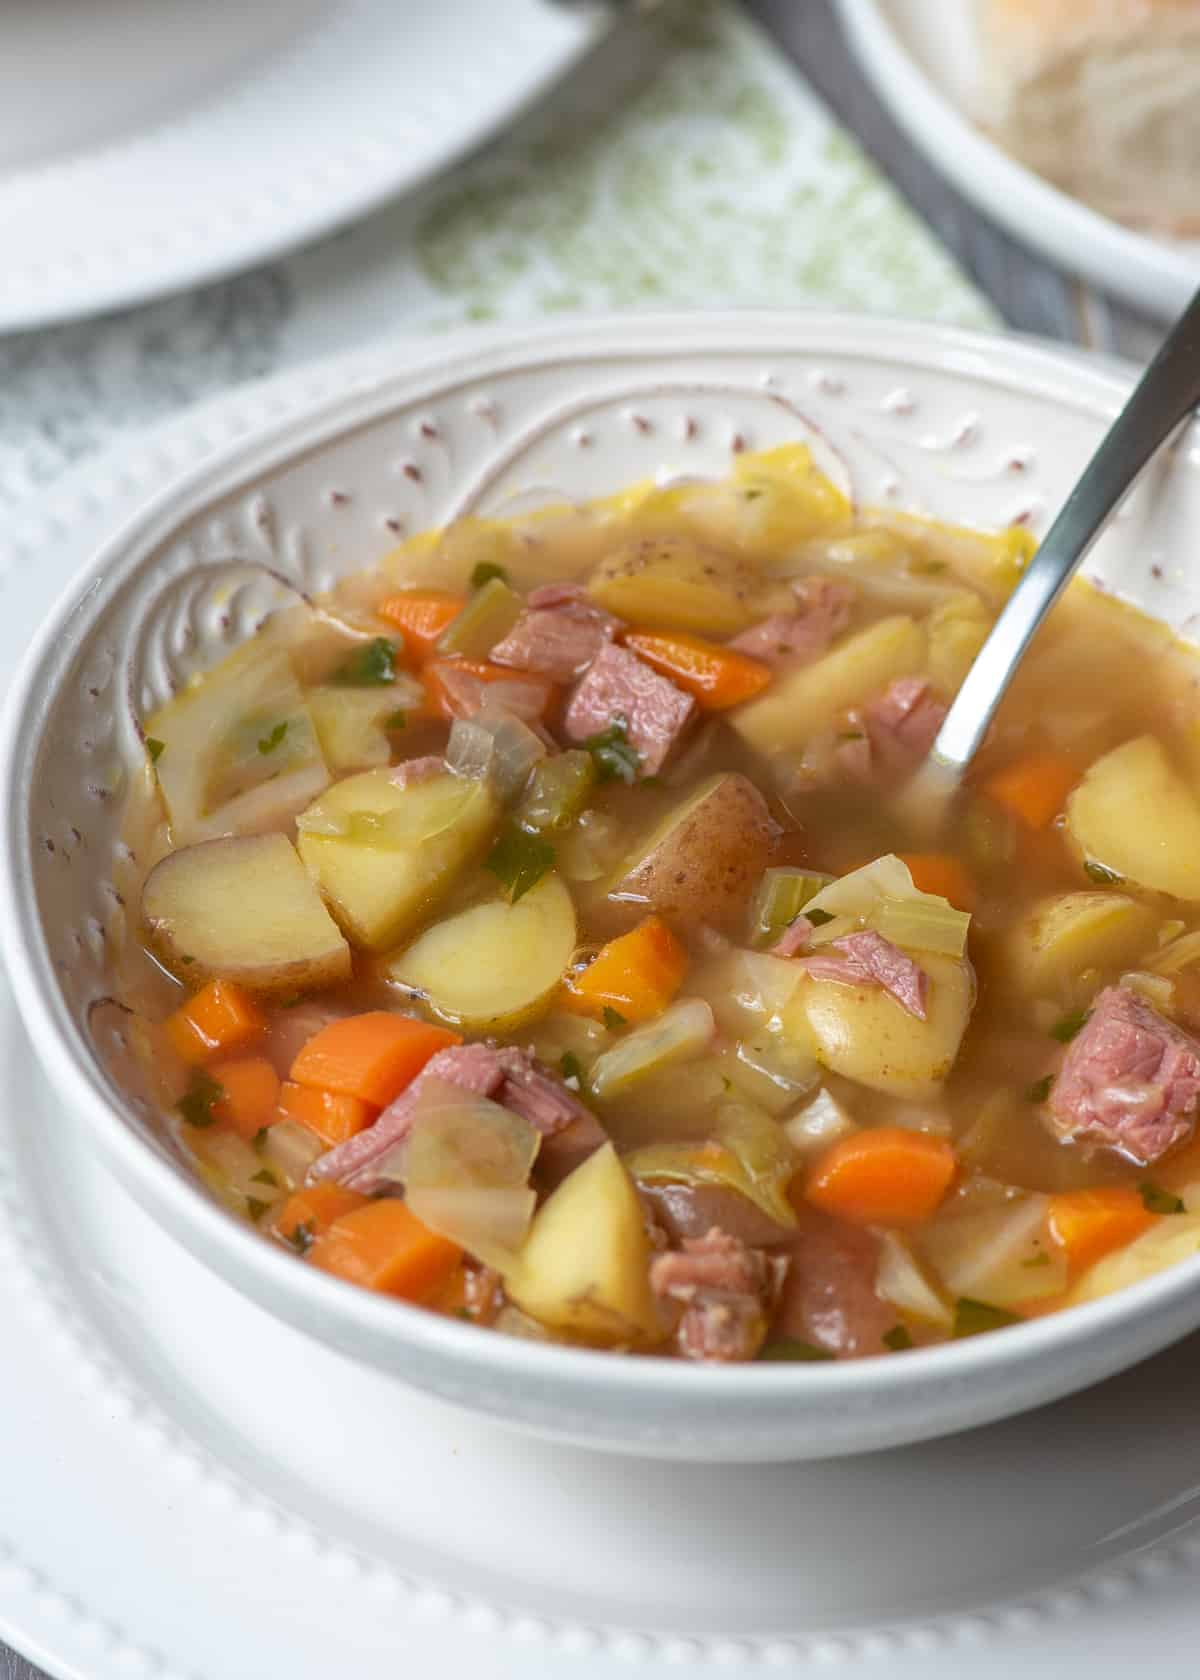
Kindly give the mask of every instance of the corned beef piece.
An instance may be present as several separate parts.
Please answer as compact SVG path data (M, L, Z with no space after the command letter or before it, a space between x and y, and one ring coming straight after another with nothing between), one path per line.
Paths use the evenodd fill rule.
M694 699L627 650L609 642L605 644L572 694L564 718L564 731L570 740L579 744L623 721L628 740L638 755L642 775L657 775L696 711Z
M805 959L805 966L812 977L854 984L869 984L883 987L914 1017L925 1021L928 977L914 961L883 936L869 930L848 935L832 941L817 954Z

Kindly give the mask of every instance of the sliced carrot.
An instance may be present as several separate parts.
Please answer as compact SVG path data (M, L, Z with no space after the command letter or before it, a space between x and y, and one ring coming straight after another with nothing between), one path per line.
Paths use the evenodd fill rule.
M1047 1219L1051 1233L1064 1250L1072 1272L1082 1271L1112 1251L1129 1243L1153 1223L1156 1216L1146 1208L1138 1191L1130 1186L1110 1186L1051 1195Z
M855 1133L837 1142L817 1159L804 1184L805 1199L827 1212L857 1224L904 1225L918 1222L933 1215L954 1180L958 1161L952 1146L943 1138L898 1127L881 1127Z
M168 1038L176 1051L188 1064L199 1064L215 1054L243 1047L261 1035L266 1029L266 1018L246 992L233 981L215 979L207 984L169 1017L164 1024Z
M625 645L696 698L703 709L713 711L727 709L755 696L770 684L773 673L769 666L734 650L684 632L635 631L623 635Z
M448 673L455 671L475 676L484 683L503 682L535 686L543 692L540 715L544 715L556 691L553 684L528 672L519 671L483 660L455 656L450 659L431 660L421 673L426 692L428 709L431 715L452 720L460 716L460 710L446 683Z
M982 785L982 791L993 800L1012 812L1032 830L1045 829L1063 808L1068 794L1079 779L1080 771L1074 762L1055 752L1043 750L1018 760L987 778Z
M223 1094L212 1103L212 1116L217 1123L225 1124L248 1141L274 1120L280 1085L280 1080L271 1061L258 1055L215 1063L208 1070Z
M296 1084L358 1099L382 1109L406 1087L436 1051L462 1042L461 1036L445 1028L381 1010L363 1013L329 1023L308 1040L293 1062L289 1076Z
M653 1019L665 1009L680 988L687 968L687 954L660 916L651 915L630 932L607 943L588 967L566 978L562 996L563 1005L570 1011L599 1018L614 1013L624 1022L639 1023Z
M378 1116L379 1108L355 1096L320 1090L286 1081L281 1084L274 1120L292 1120L307 1127L331 1148L364 1130Z
M461 1249L420 1222L402 1200L391 1198L373 1201L334 1220L327 1230L318 1236L309 1251L310 1261L321 1269L358 1285L421 1303L447 1283L462 1257Z
M418 663L433 657L439 637L465 606L465 597L453 592L434 590L410 590L385 599L377 609L377 616L403 633L405 645Z
M320 1183L302 1188L290 1195L282 1205L274 1220L274 1230L286 1240L294 1241L301 1226L310 1240L326 1230L339 1218L368 1204L369 1198L337 1184Z
M945 898L958 910L973 912L978 896L975 883L965 864L952 853L912 853L901 855L901 860L907 865L917 890Z

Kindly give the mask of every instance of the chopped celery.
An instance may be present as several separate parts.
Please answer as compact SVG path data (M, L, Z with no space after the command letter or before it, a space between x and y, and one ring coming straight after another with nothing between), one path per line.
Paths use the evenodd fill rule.
M526 792L516 812L516 820L521 827L535 834L559 832L568 828L586 807L596 783L597 773L592 754L582 750L571 750L543 760L534 770Z
M443 633L438 642L439 651L446 654L457 654L472 658L485 658L514 626L523 609L522 600L501 576L491 576L471 598Z
M794 867L768 868L764 874L753 906L751 923L754 942L760 946L774 943L810 900L833 880L832 875L809 873Z
M870 918L876 931L897 946L961 958L965 949L971 918L969 913L957 910L946 901L927 896L918 900L886 900Z

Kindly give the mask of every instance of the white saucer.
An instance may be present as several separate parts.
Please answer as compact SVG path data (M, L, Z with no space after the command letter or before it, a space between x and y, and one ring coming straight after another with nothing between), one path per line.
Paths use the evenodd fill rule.
M445 0L431 6L398 0L266 0L210 8L188 0L17 0L0 11L0 330L28 327L129 304L250 265L347 222L440 169L514 115L596 41L612 19L600 1L568 7L541 0Z
M908 136L963 194L1010 231L1064 267L1121 296L1136 307L1167 319L1179 312L1200 285L1200 241L1173 241L1138 232L1112 221L1054 187L1006 154L965 115L966 90L974 84L977 41L971 24L974 8L957 0L838 0L842 19L861 67Z
M0 1046L8 1092L0 1120L0 1439L5 1447L0 1519L0 1635L55 1675L85 1680L326 1680L331 1672L378 1680L435 1666L449 1680L618 1680L632 1668L685 1680L819 1668L896 1680L1061 1679L1086 1663L1092 1680L1120 1680L1147 1660L1174 1674L1196 1645L1200 1567L1200 1337L1077 1398L998 1426L912 1449L805 1466L717 1468L645 1463L540 1444L429 1402L320 1348L236 1295L164 1237L87 1153L34 1066L7 989L0 981ZM30 626L84 554L159 479L270 416L374 374L362 355L235 393L72 477L0 550L0 671L9 671Z

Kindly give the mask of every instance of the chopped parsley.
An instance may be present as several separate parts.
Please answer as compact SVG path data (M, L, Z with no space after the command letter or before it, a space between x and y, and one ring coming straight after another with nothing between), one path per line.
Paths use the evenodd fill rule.
M284 741L288 728L288 722L285 720L275 725L265 737L259 739L257 744L258 752L264 756L271 753Z
M640 755L628 740L628 725L624 718L618 717L604 730L587 739L583 744L594 760L598 781L620 780L631 785L637 780L641 761Z
M834 920L833 914L822 909L817 908L813 909L806 909L801 912L815 929Z
M165 749L165 744L162 740L147 736L143 742L152 764L156 764Z
M572 1051L565 1051L560 1060L560 1067L562 1075L565 1080L574 1079L581 1080L583 1071L579 1058Z
M292 1009L301 1003L304 998L304 994L300 992L296 992L278 1000L278 1007L281 1009Z
M1163 1189L1148 1179L1138 1184L1138 1190L1146 1210L1156 1215L1172 1215L1186 1213L1185 1202L1179 1197Z
M864 732L860 730L849 730L840 733L838 739L844 742L851 742L863 740L865 736Z
M252 1147L259 1148L268 1136L270 1128L266 1125L258 1129L252 1140Z
M247 1197L247 1210L251 1219L258 1221L271 1205L269 1201L260 1200L253 1197Z
M333 682L339 686L360 687L387 686L396 679L396 643L384 637L377 637L359 647L346 658L333 674Z
M1044 1103L1049 1096L1053 1083L1052 1076L1048 1074L1031 1084L1026 1091L1026 1100L1031 1103L1036 1104Z
M762 1348L757 1357L759 1361L796 1362L828 1362L835 1356L827 1350L798 1338L786 1337L769 1342Z
M1021 1261L1021 1266L1025 1269L1032 1269L1049 1266L1051 1262L1050 1254L1043 1250L1032 1257Z
M473 590L480 590L493 579L497 579L506 584L509 582L509 575L505 568L498 564L488 561L482 561L475 566L471 574L470 583Z
M485 867L501 882L511 903L515 904L526 893L552 868L555 860L555 848L540 837L509 823L502 831L485 861Z
M965 1296L955 1303L955 1314L952 1334L954 1339L961 1339L989 1331L1009 1326L1021 1322L1018 1316L1001 1308Z
M616 1030L627 1025L627 1018L613 1007L606 1005L603 1009L602 1016L604 1025L611 1030Z
M311 1221L305 1221L297 1224L286 1239L293 1248L302 1256L306 1254L311 1247L315 1238L315 1231Z
M399 709L388 714L382 721L382 726L385 731L396 732L403 730L407 727L407 716L405 710Z
M1124 879L1119 873L1096 861L1089 859L1084 864L1084 872L1093 881L1102 885L1120 884Z
M881 1341L890 1351L903 1351L912 1348L914 1344L911 1334L903 1324L897 1324L882 1335Z
M1090 1008L1072 1011L1050 1028L1050 1036L1059 1042L1066 1044L1075 1038L1090 1018L1092 1012Z
M265 1168L253 1175L251 1182L260 1183L274 1187L277 1187L277 1182L273 1173L269 1169Z
M214 1105L224 1099L226 1094L223 1087L206 1072L197 1071L193 1076L188 1090L177 1105L181 1115L188 1124L197 1128L205 1128L213 1124L216 1118L213 1112Z

